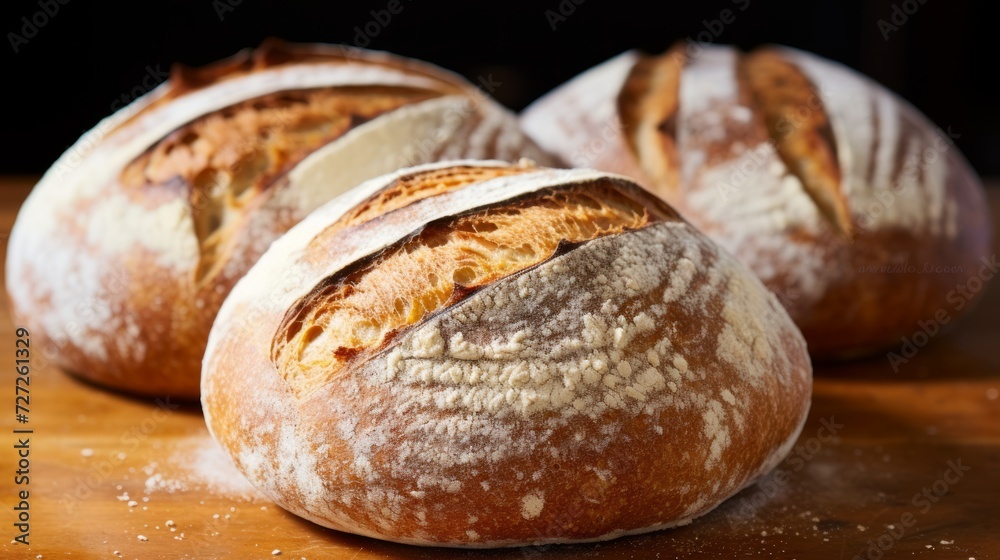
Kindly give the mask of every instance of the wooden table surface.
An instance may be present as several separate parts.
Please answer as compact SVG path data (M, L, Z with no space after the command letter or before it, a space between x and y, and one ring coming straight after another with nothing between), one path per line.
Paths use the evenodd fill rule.
M794 453L762 484L751 487L689 526L600 544L479 551L421 548L378 541L325 529L288 514L251 490L210 439L198 408L126 397L96 389L39 360L33 365L29 424L15 424L13 367L4 368L0 380L9 408L2 413L3 440L0 444L0 526L3 532L0 558L268 558L278 553L285 558L428 558L799 558L868 558L987 559L1000 557L1000 293L995 286L972 314L954 332L938 335L895 373L885 355L839 366L817 367L812 411ZM14 478L17 436L11 430L30 427L30 545L14 544L16 493ZM5 241L17 209L33 182L32 178L0 180L0 231ZM0 338L13 363L15 333L5 306L0 315ZM1000 188L989 192L994 225L1000 223Z

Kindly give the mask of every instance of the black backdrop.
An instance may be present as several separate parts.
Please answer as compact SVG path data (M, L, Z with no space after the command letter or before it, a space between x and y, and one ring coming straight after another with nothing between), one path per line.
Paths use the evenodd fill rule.
M834 0L821 2L746 0L715 0L696 2L641 2L622 0L539 0L532 2L435 2L428 0L287 1L273 0L212 0L122 3L87 0L2 0L0 23L7 39L2 47L4 111L0 173L40 173L83 132L127 99L163 79L172 62L202 65L275 35L288 40L358 44L425 59L473 78L488 75L501 84L493 94L510 108L519 109L538 96L585 69L631 47L659 53L675 41L689 38L749 47L770 42L800 47L846 64L875 78L915 104L940 126L961 135L957 143L982 175L1000 175L1000 106L992 85L1000 68L996 55L1000 3L983 0Z

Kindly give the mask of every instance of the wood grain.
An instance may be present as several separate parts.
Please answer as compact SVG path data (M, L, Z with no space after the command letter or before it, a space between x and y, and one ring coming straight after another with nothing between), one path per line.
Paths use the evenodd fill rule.
M748 489L687 527L594 545L533 547L493 551L469 551L410 547L334 532L298 519L248 490L209 438L198 408L111 394L81 382L45 362L43 349L33 347L30 423L15 423L13 366L0 373L0 391L7 391L0 447L1 558L269 558L276 549L282 558L368 559L373 558L746 558L937 558L981 560L1000 557L1000 319L1000 290L993 288L978 307L955 331L938 334L895 372L886 355L848 364L817 366L813 408L795 452L764 482ZM16 492L26 487L14 485L17 440L12 429L31 428L30 481L31 545L13 544ZM0 234L4 239L34 178L0 179ZM0 339L13 365L15 333L5 307L0 316ZM994 224L1000 223L1000 189L989 191ZM947 472L951 465L961 466L961 477ZM869 547L881 538L885 551ZM920 496L926 488L934 501Z

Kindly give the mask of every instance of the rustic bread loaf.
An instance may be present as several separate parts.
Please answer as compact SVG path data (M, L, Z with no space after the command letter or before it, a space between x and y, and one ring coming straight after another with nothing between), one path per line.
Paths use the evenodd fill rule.
M794 49L767 46L745 55L725 45L693 48L680 45L657 57L628 52L591 70L537 101L522 116L523 127L539 144L573 164L627 174L673 204L689 220L748 265L782 301L806 337L813 357L846 357L867 353L895 343L944 310L953 318L972 305L955 306L947 297L976 273L989 253L990 228L980 181L949 138L910 105L882 87L847 68Z
M462 157L543 157L518 130L516 118L456 76L432 66L381 53L321 45L299 46L270 42L258 49L202 69L175 68L170 81L98 125L66 153L41 180L21 210L11 235L7 283L17 323L29 327L53 362L95 382L131 392L194 398L198 393L200 365L210 325L227 292L272 241L316 207L364 180L415 163Z
M287 510L329 528L411 544L480 547L601 540L683 524L705 513L777 465L796 439L810 406L811 368L803 338L775 297L750 272L655 197L623 177L586 170L557 170L472 161L416 167L371 180L317 210L275 243L229 294L211 331L202 377L202 405L211 433L255 486Z

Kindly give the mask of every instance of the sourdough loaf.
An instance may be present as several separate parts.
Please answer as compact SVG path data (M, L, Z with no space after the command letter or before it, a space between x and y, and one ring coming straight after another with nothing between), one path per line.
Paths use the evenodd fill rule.
M200 365L210 325L227 292L272 241L316 207L362 181L406 165L462 157L491 157L514 160L522 156L543 157L519 131L515 118L459 77L433 66L382 53L325 45L293 45L273 42L202 69L175 68L169 81L104 121L66 152L44 176L20 211L11 235L7 265L7 285L16 322L29 328L53 362L92 381L129 392L195 398L198 393Z
M896 95L850 69L802 51L768 46L745 54L729 46L681 45L658 57L629 52L596 67L535 102L522 116L523 127L539 144L572 164L628 174L674 205L689 220L748 265L783 302L806 337L813 357L847 357L868 353L894 343L945 309L954 318L972 307L967 300L958 308L947 297L979 271L982 258L989 256L990 228L980 181L948 135Z
M671 208L624 177L586 170L558 170L469 161L410 168L367 182L314 212L273 245L228 296L211 331L202 377L202 405L211 433L255 486L287 510L326 527L410 544L476 547L594 541L684 524L708 511L776 466L795 442L809 407L812 371L803 338L775 297L744 267L682 219Z

